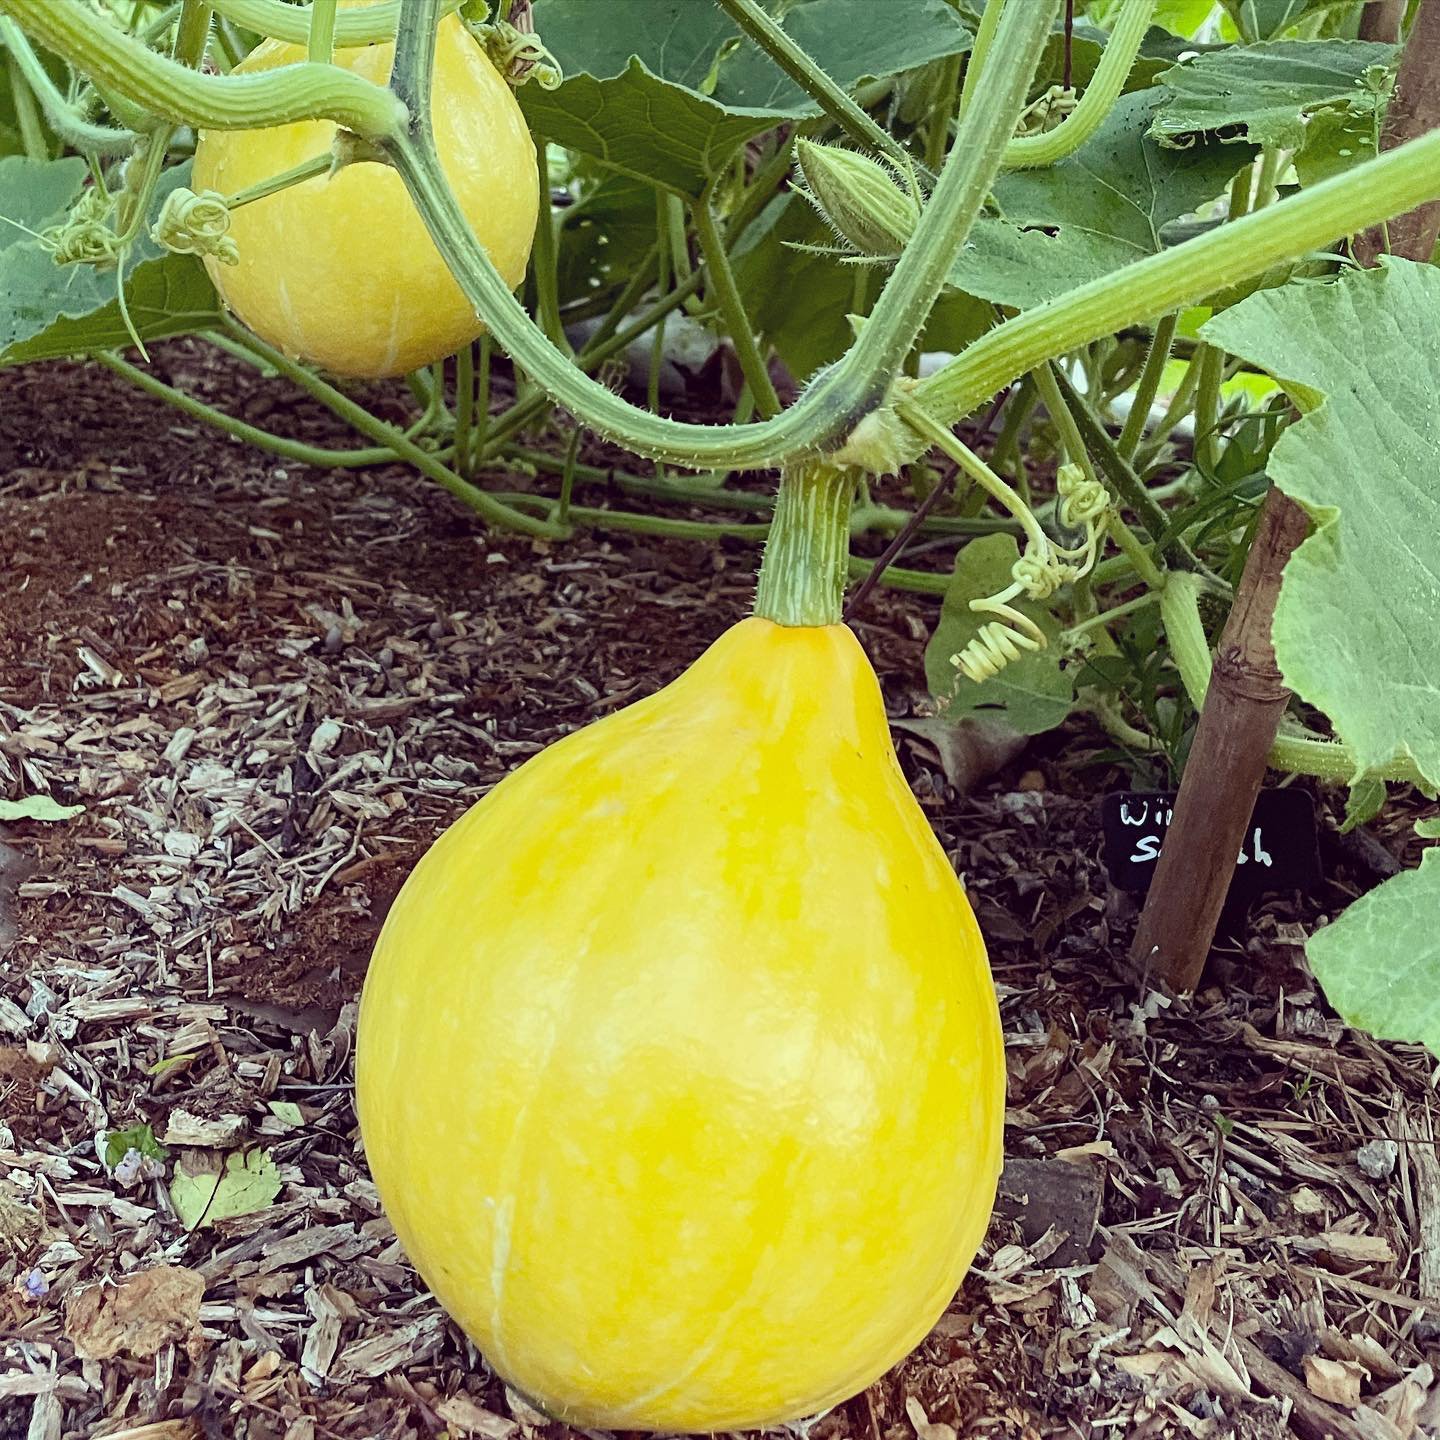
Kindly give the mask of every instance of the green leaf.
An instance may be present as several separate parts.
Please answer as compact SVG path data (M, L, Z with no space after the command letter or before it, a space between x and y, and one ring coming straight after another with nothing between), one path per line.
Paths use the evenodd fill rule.
M1209 19L1214 7L1214 0L1159 0L1153 18L1156 25L1184 38L1193 38L1201 26Z
M0 365L58 357L130 344L117 301L117 273L82 264L59 265L35 236L49 226L61 222L82 190L89 168L78 156L44 163L14 156L0 160L0 301ZM220 316L219 302L198 258L164 252L145 235L134 245L125 267L126 296L131 317L142 340L189 333L214 323ZM188 165L166 172L157 188L156 210L170 190L188 179Z
M566 79L554 92L526 85L517 94L531 127L553 141L596 158L616 170L688 196L696 197L748 139L781 123L819 115L817 104L739 32L718 7L692 0L542 0L535 10L536 26L565 71ZM969 48L974 36L944 0L887 0L885 25L876 26L872 0L800 0L785 11L785 28L846 89L868 78L887 78Z
M1041 303L1162 249L1161 228L1221 193L1245 158L1234 151L1202 140L1185 150L1166 148L1148 136L1160 97L1153 92L1121 97L1095 134L1075 152L1051 167L1001 175L993 192L1004 219L980 219L949 277L952 286L997 303L1023 308Z
M1440 839L1440 817L1418 819L1415 823L1414 829L1417 836L1424 839Z
M104 1164L112 1172L132 1149L142 1156L158 1160L166 1159L167 1152L157 1141L152 1128L147 1122L124 1129L107 1132L104 1141Z
M274 1116L288 1126L298 1127L304 1123L303 1114L298 1104L288 1101L270 1101L268 1107Z
M590 187L577 204L558 212L557 284L562 302L583 298L597 289L629 280L657 238L656 194L649 184L625 175L607 174L601 182Z
M1421 1043L1440 1056L1440 925L1440 847L1424 851L1419 868L1396 875L1352 904L1338 919L1311 936L1306 948L1310 964L1327 997L1346 1023L1384 1039Z
M1345 834L1373 820L1380 812L1386 801L1388 792L1384 781L1371 777L1365 777L1355 782L1349 789L1344 819L1340 827L1340 833Z
M806 377L844 353L853 337L846 316L853 307L857 270L837 257L795 247L834 247L834 237L810 205L794 193L776 197L746 231L733 257L734 272L750 320L795 377Z
M1256 294L1206 323L1205 339L1266 369L1305 407L1315 394L1326 397L1321 405L1285 431L1267 465L1272 480L1313 515L1316 530L1295 552L1286 567L1273 630L1277 659L1288 686L1329 716L1338 734L1356 749L1357 775L1406 751L1431 784L1440 784L1440 492L1434 480L1440 421L1440 331L1423 319L1440 313L1440 270L1402 260L1390 260L1373 270L1352 270L1331 283L1294 283Z
M247 1152L236 1152L226 1156L222 1166L217 1156L190 1157L177 1164L170 1186L170 1197L178 1218L187 1230L236 1216L252 1213L268 1206L278 1196L282 1183L278 1169L267 1151L257 1148Z
M1243 25L1245 33L1261 40L1277 39L1301 20L1320 11L1350 5L1353 0L1226 0L1227 6Z
M48 795L33 795L14 801L0 800L0 821L28 820L46 822L58 822L68 820L84 812L84 805L61 805Z
M926 676L932 696L941 703L941 713L952 718L1003 711L1005 723L1021 734L1037 734L1059 725L1071 711L1074 698L1073 681L1061 668L1058 650L1054 644L1060 628L1047 609L1024 600L1014 607L1034 619L1050 643L1045 650L1026 654L980 685L961 675L951 659L968 645L983 625L996 617L970 610L968 602L1000 592L1011 583L1011 571L1019 553L1015 538L1004 533L972 539L960 552L952 581L944 598L940 620L925 652Z
M1398 47L1378 43L1335 39L1323 41L1273 41L1198 55L1163 73L1159 87L1163 98L1149 133L1164 145L1189 147L1200 135L1215 135L1219 140L1298 149L1306 141L1306 117L1334 107L1372 118L1383 110L1389 89L1388 73L1397 60Z

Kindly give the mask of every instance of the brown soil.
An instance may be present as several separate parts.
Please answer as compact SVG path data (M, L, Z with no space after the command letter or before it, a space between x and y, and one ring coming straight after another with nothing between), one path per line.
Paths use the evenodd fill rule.
M92 371L57 364L0 375L0 797L47 791L87 810L69 825L13 824L0 837L20 861L1 876L0 1002L0 1202L30 1206L45 1232L0 1252L0 1437L24 1432L39 1405L60 1407L51 1435L90 1436L167 1422L145 1436L387 1436L562 1434L503 1391L444 1322L393 1242L358 1156L347 1088L356 996L379 923L409 868L442 828L529 753L669 680L748 605L755 557L749 546L592 537L561 546L486 533L444 494L402 469L320 472L255 453ZM1346 1033L1326 1012L1299 948L1307 928L1369 884L1410 832L1404 805L1359 849L1327 840L1332 880L1322 896L1265 901L1195 1001L1143 1002L1115 966L1133 924L1133 905L1108 891L1099 868L1095 798L1125 777L1094 758L1103 742L1077 728L1046 739L968 796L957 795L925 741L899 731L906 773L973 894L1001 989L1011 1079L1008 1154L1101 1167L1101 1229L1068 1261L1041 1213L1001 1216L978 1268L935 1333L904 1366L812 1427L816 1439L980 1436L1380 1436L1430 1433L1438 1331L1428 1297L1440 1220L1427 1056ZM177 1110L238 1123L281 1164L285 1188L270 1209L185 1236L154 1180L126 1189L95 1160L95 1132L148 1120L161 1135ZM81 1366L65 1316L76 1287L157 1262L198 1269L208 1282L196 1332L149 1355ZM192 342L161 347L160 372L241 416L314 443L350 444L326 413ZM923 648L936 604L880 592L857 625L898 719L924 711ZM1362 1366L1362 1410L1314 1398L1334 1374L1315 1363ZM1379 1180L1357 1167L1358 1147L1383 1136L1403 1140L1396 1169ZM369 398L403 416L409 399L400 389ZM300 1127L274 1112L276 1101L300 1106Z

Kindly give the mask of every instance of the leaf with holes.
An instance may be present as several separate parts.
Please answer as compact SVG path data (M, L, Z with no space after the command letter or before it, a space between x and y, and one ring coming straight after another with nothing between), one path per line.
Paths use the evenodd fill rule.
M1306 143L1307 118L1334 109L1373 120L1384 111L1399 47L1375 42L1331 40L1308 42L1276 41L1200 54L1163 73L1160 82L1161 101L1149 133L1163 145L1189 148L1207 134L1224 141L1298 149Z
M1440 784L1440 498L1435 482L1435 457L1440 448L1440 331L1416 319L1440 313L1440 270L1392 259L1374 270L1352 271L1333 282L1292 284L1255 294L1202 327L1203 338L1271 372L1308 414L1281 436L1267 469L1276 484L1311 513L1316 528L1288 562L1274 621L1275 651L1287 685L1329 716L1339 736L1356 748L1356 775L1406 752L1431 784Z
M994 197L1004 219L981 218L950 276L950 283L965 292L1002 304L1023 308L1040 303L1163 249L1162 227L1221 194L1245 157L1233 149L1202 141L1185 150L1167 149L1149 136L1158 96L1149 92L1121 97L1096 133L1074 153L1050 167L1001 175L994 184Z

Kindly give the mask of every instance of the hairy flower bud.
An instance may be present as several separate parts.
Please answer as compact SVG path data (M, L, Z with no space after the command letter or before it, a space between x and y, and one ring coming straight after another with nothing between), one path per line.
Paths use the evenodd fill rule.
M807 198L845 241L864 257L893 259L902 251L918 223L921 212L917 199L898 182L891 169L854 151L801 140L796 145L797 163L808 189Z

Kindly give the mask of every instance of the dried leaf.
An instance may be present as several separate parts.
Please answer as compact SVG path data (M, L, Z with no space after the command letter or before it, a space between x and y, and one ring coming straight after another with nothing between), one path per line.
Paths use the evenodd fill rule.
M65 1311L65 1332L80 1359L105 1360L124 1353L138 1359L149 1358L169 1342L187 1339L198 1327L199 1307L206 1285L203 1275L185 1267L160 1265L123 1276L116 1281L89 1285L72 1292Z
M907 1397L905 1405L906 1412L920 1440L956 1440L955 1428L947 1424L930 1421L920 1401L912 1395Z

